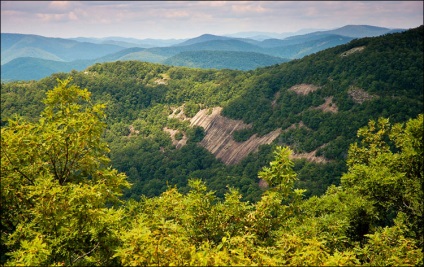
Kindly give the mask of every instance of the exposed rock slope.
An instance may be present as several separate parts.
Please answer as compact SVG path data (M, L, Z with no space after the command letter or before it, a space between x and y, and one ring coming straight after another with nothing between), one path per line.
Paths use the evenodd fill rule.
M233 140L232 135L235 131L251 127L250 125L246 124L239 120L234 120L226 118L220 115L222 108L217 107L212 109L212 113L207 109L199 111L190 121L191 125L202 126L205 130L205 138L199 143L218 158L226 164L235 164L239 162L250 153L256 151L260 145L269 144L277 138L281 132L281 128L271 132L259 138L256 134L252 136L245 142L237 142Z
M183 107L179 107L169 116L183 120L189 120L191 126L199 126L205 129L205 136L199 144L208 150L217 158L226 164L229 165L238 163L252 152L258 151L259 146L272 143L283 131L280 128L273 131L259 138L256 134L252 135L249 139L243 142L235 142L232 137L234 132L251 127L251 125L247 124L240 120L234 120L221 116L222 107L217 107L210 109L205 109L201 110L192 118L186 117L182 111ZM295 154L291 155L293 159L299 159L304 158L310 161L318 163L325 163L329 161L323 157L319 157L315 156L316 150L308 153ZM175 140L175 134L179 131L171 129L165 127L164 130L170 134L174 145L179 148L187 144L187 138L184 133L182 140ZM316 108L329 112L337 112L337 106L328 106L332 99L331 97L326 99L326 103ZM284 131L298 127L306 127L301 120L297 126L294 124L286 129ZM329 110L324 110L326 108Z

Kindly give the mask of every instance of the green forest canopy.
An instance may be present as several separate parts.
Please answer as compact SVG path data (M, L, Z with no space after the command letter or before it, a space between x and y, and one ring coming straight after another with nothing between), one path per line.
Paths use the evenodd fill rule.
M293 168L299 176L295 186L307 189L305 197L322 195L330 184L339 185L341 175L347 171L346 160L350 144L359 141L356 132L370 120L376 120L380 117L389 118L391 123L399 123L415 117L423 111L423 50L423 26L405 32L372 38L363 38L291 62L250 71L206 70L176 67L133 61L96 64L81 72L59 73L39 81L17 82L2 84L1 99L2 126L7 124L7 119L18 113L34 123L44 107L40 102L47 91L56 85L56 77L65 80L69 75L73 78L71 83L82 88L90 88L94 103L107 103L105 110L107 126L104 136L109 145L112 166L121 172L125 172L133 186L124 191L124 197L138 199L142 195L150 197L159 195L166 190L168 185L176 185L183 194L189 192L188 179L198 178L205 182L208 188L216 192L218 198L223 199L226 191L226 185L230 184L239 190L245 200L255 202L260 199L262 192L257 174L263 166L272 160L272 152L276 146L290 146L294 153L310 153L316 151L316 155L326 158L328 163L322 164L296 158ZM178 109L191 116L202 108L223 107L222 114L228 118L241 120L252 125L251 129L236 131L232 137L237 141L244 141L254 134L263 135L280 128L283 133L271 144L260 147L258 153L252 153L238 164L228 166L219 161L207 150L197 145L204 133L201 128L190 128L187 122L167 118L173 109ZM178 150L172 144L169 134L163 131L164 126L177 131L179 139L184 133L188 138L187 145ZM289 88L300 84L308 84L320 89L302 96ZM325 112L319 109L329 98L332 106L338 112ZM352 96L355 91L369 97L357 100Z
M2 181L1 260L7 265L190 265L398 265L423 265L423 230L421 226L423 206L423 113L405 123L390 124L387 118L372 120L358 131L361 142L350 145L347 163L347 172L342 176L340 186L330 186L324 195L303 199L304 190L294 188L297 176L289 156L292 151L286 147L277 147L273 152L273 159L257 174L270 185L256 203L243 202L237 189L229 187L223 200L217 199L201 180L193 179L189 181L190 190L186 193L180 193L177 187L170 187L159 196L136 200L121 201L122 189L129 186L126 176L110 166L107 144L102 136L105 129L104 104L92 104L90 91L71 84L69 80L58 80L58 84L48 92L44 102L46 106L39 119L32 122L18 117L12 118L1 130L1 169Z

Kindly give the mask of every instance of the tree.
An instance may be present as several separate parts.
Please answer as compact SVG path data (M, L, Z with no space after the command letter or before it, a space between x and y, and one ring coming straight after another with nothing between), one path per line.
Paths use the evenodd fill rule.
M341 186L330 186L325 194L319 197L315 196L301 203L300 213L286 221L285 227L280 228L275 247L281 252L281 265L301 264L314 265L369 265L373 266L390 265L415 265L419 266L423 265L422 236L422 181L423 167L422 163L423 149L423 115L419 115L416 119L411 119L405 124L390 125L387 119L381 118L376 122L371 120L368 125L358 130L358 136L363 138L361 144L352 144L349 151L348 172L343 175Z
M108 148L102 137L105 128L103 111L104 105L91 103L89 91L70 84L72 79L58 80L58 85L48 93L44 102L46 106L38 122L30 123L18 118L11 119L6 127L1 129L1 164L2 186L1 190L2 204L1 208L2 244L7 248L8 264L17 265L42 265L63 264L67 265L84 264L108 264L112 263L113 247L118 243L113 229L119 224L122 211L113 207L119 200L122 188L129 187L126 177L109 166Z
M289 148L277 147L274 152L275 158L257 174L271 187L264 192L260 200L253 204L241 201L242 197L238 190L230 187L223 201L207 190L205 183L197 179L188 180L190 191L184 195L172 187L157 197L142 197L139 202L130 200L119 206L122 187L129 187L126 176L109 167L108 148L102 137L104 130L102 105L93 105L90 100L90 93L75 86L67 79L48 92L42 117L35 124L18 117L11 119L1 131L2 218L1 222L2 242L2 261L9 265L237 265L422 265L422 222L423 132L423 114L403 124L390 125L386 118L371 122L357 132L363 141L350 147L348 161L348 172L342 176L341 186L330 186L323 196L302 200L303 190L293 189L297 176L293 169Z
M376 122L371 120L367 126L358 130L358 136L363 138L360 144L351 144L347 163L349 172L342 177L342 186L367 198L379 210L380 226L388 226L393 224L393 220L400 211L407 216L410 226L410 236L419 240L419 244L423 246L423 231L421 225L423 218L423 204L422 200L424 197L422 185L423 181L423 164L424 148L423 137L424 133L423 122L424 117L421 113L416 119L410 119L405 125L399 123L391 126L388 119L381 118Z

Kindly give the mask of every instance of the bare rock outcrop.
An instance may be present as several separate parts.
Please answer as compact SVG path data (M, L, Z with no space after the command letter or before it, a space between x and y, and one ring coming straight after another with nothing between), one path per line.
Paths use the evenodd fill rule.
M177 140L175 136L179 131L180 130L171 129L166 127L162 129L164 130L164 131L169 133L171 137L172 143L177 149L178 149L186 145L188 139L184 132L183 134L182 132L182 138L179 140Z
M348 91L348 95L351 97L354 102L361 104L366 101L372 100L373 99L378 98L378 96L370 94L361 88L353 86L351 86Z
M170 116L177 117L182 120L190 120L191 126L199 126L205 129L205 136L199 144L210 152L224 163L229 165L238 163L252 152L256 152L261 145L272 143L283 131L279 128L265 135L260 137L256 134L252 135L249 139L243 142L236 142L232 137L234 132L240 130L252 127L240 120L234 120L221 116L222 107L216 107L212 109L205 109L201 110L191 119L184 116L177 116L181 113L173 111L177 113ZM292 154L291 159L306 159L313 162L320 163L325 163L329 161L326 158L314 155L317 150L306 153ZM166 128L162 129L170 134L174 145L179 148L185 145L187 141L185 134L181 140L175 140L175 134L179 131ZM306 127L302 121L298 123L290 126L285 131L295 128Z
M355 47L340 54L340 57L345 57L354 53L362 51L365 49L365 46L358 46L360 47Z
M336 113L338 112L338 108L336 104L331 100L333 100L333 96L330 96L325 98L325 103L315 108L322 110L324 112L329 112Z
M170 108L172 109L172 113L167 117L172 118L174 118L179 119L185 121L183 120L187 120L191 119L189 118L185 115L184 110L185 105L183 104L182 106L178 107Z
M319 89L321 87L316 86L312 84L298 84L293 86L288 89L289 91L293 91L298 94L301 95L306 95Z
M169 82L170 78L168 74L160 74L161 76L161 78L158 78L154 80L154 83L157 85L168 85L168 80Z
M278 129L258 138L257 134L250 137L247 141L241 142L237 142L233 140L232 136L235 131L252 127L250 125L246 124L242 121L229 119L220 115L222 108L216 107L211 110L205 109L198 112L190 121L191 125L202 126L205 130L205 137L199 144L204 147L227 165L236 164L252 152L256 152L260 145L269 144L277 138L281 134L281 129Z
M132 125L130 125L129 128L129 132L128 137L135 136L139 134L139 130L135 130L134 126Z
M316 154L317 150L312 151L307 153L294 153L289 157L292 159L305 159L308 161L318 163L328 163L329 161L329 160L322 156L316 156Z

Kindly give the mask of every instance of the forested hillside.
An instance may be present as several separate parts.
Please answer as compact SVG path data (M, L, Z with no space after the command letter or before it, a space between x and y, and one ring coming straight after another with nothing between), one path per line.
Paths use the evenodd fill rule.
M130 187L125 175L110 166L108 142L102 137L105 129L104 103L92 103L90 91L71 84L69 80L58 79L54 88L47 91L43 102L46 106L34 123L18 117L9 120L1 129L1 248L0 261L7 266L62 266L79 265L102 266L227 266L232 265L301 266L421 266L423 262L423 231L421 224L423 217L423 194L422 181L424 172L422 159L424 155L423 130L423 114L402 123L392 124L385 118L370 121L356 132L362 141L350 145L347 161L347 171L341 178L341 186L330 186L322 196L303 199L304 190L295 188L297 176L290 158L292 152L289 148L276 146L269 164L264 165L257 175L268 185L256 203L241 201L242 196L236 188L229 186L223 199L218 199L199 179L189 179L189 192L183 193L176 187L170 186L158 197L121 201L122 189Z
M273 65L289 61L289 59L285 59L252 52L217 51L189 51L180 53L163 61L164 64L175 66L185 66L195 68L233 69L240 70L251 70L260 67Z
M296 185L308 189L305 196L322 195L330 184L338 185L342 174L347 170L345 163L349 145L357 140L356 131L370 120L383 116L389 118L392 123L403 122L423 111L423 53L422 49L423 26L406 32L371 38L360 39L291 62L250 71L214 70L193 69L132 61L96 64L81 72L59 73L36 82L18 82L2 84L1 100L2 126L15 112L32 121L36 120L43 107L40 103L46 91L55 86L57 78L73 77L72 83L92 91L94 101L106 103L106 110L108 127L104 136L111 149L112 165L120 171L126 173L134 186L125 192L125 197L156 196L167 189L167 185L177 185L183 193L188 191L187 179L200 178L220 197L224 196L226 185L232 185L240 190L244 200L257 201L263 192L256 172L271 160L273 147L277 145L289 145L293 150L294 170L300 175ZM206 117L215 107L222 107L221 115L224 125L228 119L242 122L248 126L223 132L221 147L214 147L200 141L211 134L191 120L202 109ZM239 154L235 165L215 158L224 152L228 144L242 145L277 131L281 132L277 138Z

